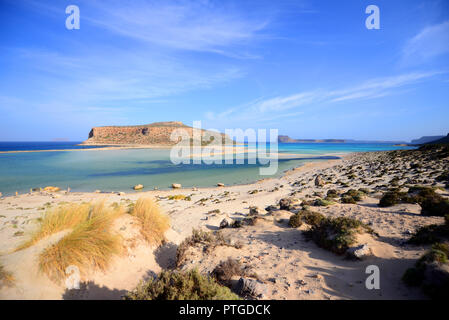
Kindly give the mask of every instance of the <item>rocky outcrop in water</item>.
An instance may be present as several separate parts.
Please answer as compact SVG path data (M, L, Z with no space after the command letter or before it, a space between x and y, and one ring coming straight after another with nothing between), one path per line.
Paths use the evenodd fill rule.
M95 127L91 129L87 140L81 143L85 145L173 145L177 143L176 141L171 141L170 137L173 131L177 129L183 129L191 138L193 141L193 128L178 121L172 121L168 122L158 122L146 125L128 126L113 126ZM203 136L202 141L202 145L207 145L210 141L209 137L203 137L211 131L201 130ZM233 142L227 135L221 134L224 143L228 144Z

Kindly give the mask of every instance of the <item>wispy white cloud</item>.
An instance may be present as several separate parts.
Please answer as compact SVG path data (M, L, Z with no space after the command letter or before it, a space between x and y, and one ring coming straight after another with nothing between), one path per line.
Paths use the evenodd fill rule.
M441 55L449 53L449 21L442 22L444 23L426 27L422 30L405 44L402 54L403 54L403 61L410 63L419 63Z
M256 100L246 105L232 108L218 114L208 113L206 118L210 120L226 122L229 118L233 121L250 121L254 124L260 122L276 119L289 118L300 115L305 113L304 109L315 106L327 106L338 103L342 103L357 100L366 100L375 99L391 95L403 93L406 88L421 81L429 80L431 78L444 72L418 72L382 78L371 79L359 85L336 90L330 90L318 89L313 91L301 92L286 96L278 96L273 98Z
M227 7L225 2L207 1L147 1L137 0L124 2L120 1L109 1L107 5L95 2L89 4L94 9L95 15L89 14L84 17L86 21L116 34L139 41L148 45L154 45L170 49L210 52L241 58L252 58L257 56L244 49L250 43L260 37L264 37L261 33L270 22L270 16L255 16L248 12L237 11L230 6Z

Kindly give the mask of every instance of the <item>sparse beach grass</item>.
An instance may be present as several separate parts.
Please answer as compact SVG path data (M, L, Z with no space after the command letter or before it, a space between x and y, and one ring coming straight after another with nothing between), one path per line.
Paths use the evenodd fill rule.
M65 273L67 267L73 265L78 267L82 275L86 275L89 269L93 269L106 270L112 256L121 252L121 239L119 235L111 234L111 228L118 212L115 210L101 210L80 223L74 227L71 233L65 236L56 243L45 249L39 256L39 269L47 275L53 281L58 282L67 275Z
M149 198L140 198L136 203L132 209L131 214L137 218L140 224L140 230L141 234L144 238L149 244L157 245L163 242L164 238L164 233L168 230L169 226L169 218L163 214L162 214L158 204Z

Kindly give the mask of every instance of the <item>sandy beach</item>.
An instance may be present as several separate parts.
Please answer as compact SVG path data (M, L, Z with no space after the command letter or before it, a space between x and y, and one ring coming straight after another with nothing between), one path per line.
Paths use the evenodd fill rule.
M0 203L0 262L14 278L13 286L3 286L0 290L0 299L119 299L141 281L152 277L162 270L174 269L187 270L194 268L205 274L210 273L218 263L229 258L236 259L249 270L264 284L265 292L260 299L422 299L427 297L418 289L405 286L400 279L407 268L411 267L429 246L413 246L405 243L412 233L421 226L444 223L443 217L421 216L419 205L404 203L384 208L378 206L384 187L401 169L388 164L389 171L379 179L375 178L378 172L369 166L388 152L350 154L339 160L319 161L288 171L281 178L265 179L252 184L209 188L188 188L121 193L37 192L1 198ZM126 254L115 257L106 272L93 272L83 281L81 290L66 290L64 285L54 283L38 270L37 257L43 249L63 237L66 231L57 233L24 250L15 251L31 234L43 213L52 208L69 203L97 202L104 200L108 204L128 205L143 197L154 198L170 220L165 243L159 247L149 245L139 237L133 218L127 214L115 221L114 230L124 239ZM301 231L308 229L304 224L298 229L289 227L288 220L298 209L282 210L278 207L266 211L267 206L276 206L282 198L299 202L322 197L328 190L335 189L340 193L364 187L371 189L362 200L354 204L336 202L327 206L314 206L313 210L326 216L354 218L368 224L378 236L363 234L358 237L358 242L369 245L372 255L360 261L350 260L319 247L312 241L308 241ZM260 218L255 225L245 225L240 228L223 228L219 232L233 243L239 243L239 248L231 246L218 246L210 253L206 254L201 246L191 247L182 261L176 261L177 246L196 229L213 232L219 231L222 220L235 221L249 216L251 210L256 211ZM381 290L367 290L365 286L365 267L375 264L381 269ZM402 170L401 180L413 179L417 175L409 170ZM347 170L356 171L357 178L348 179ZM442 188L437 192L445 197L449 196L447 189ZM319 185L315 182L318 175L327 182ZM185 199L175 200L169 196L184 195Z

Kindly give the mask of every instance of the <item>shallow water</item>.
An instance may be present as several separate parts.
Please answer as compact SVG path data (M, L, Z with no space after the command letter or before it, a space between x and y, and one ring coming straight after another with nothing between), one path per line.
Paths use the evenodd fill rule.
M156 187L160 189L169 188L172 183L180 183L186 187L205 187L214 186L220 182L228 185L248 183L264 178L274 177L259 175L260 164L236 164L230 165L182 164L176 165L171 162L169 156L170 150L146 149L129 149L127 150L74 151L16 153L0 154L0 192L6 195L13 194L16 190L20 193L27 192L32 188L50 186L57 186L63 189L69 187L74 191L131 191L132 185L143 184L147 190ZM315 158L328 154L339 154L357 151L370 151L399 149L390 145L320 144L279 144L279 152L308 155L279 160L278 170L275 176L280 176L284 171L311 161L322 161L330 157ZM66 144L63 149L72 148Z

